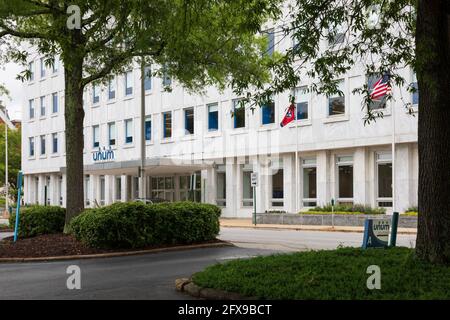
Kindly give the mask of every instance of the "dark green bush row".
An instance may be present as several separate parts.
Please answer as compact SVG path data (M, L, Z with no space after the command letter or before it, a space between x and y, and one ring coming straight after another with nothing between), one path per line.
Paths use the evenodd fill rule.
M64 208L56 206L47 206L35 205L21 208L19 223L19 231L18 236L23 238L46 234L58 233L62 232L64 227L66 210ZM15 225L16 214L14 210L9 219L9 224L13 229Z
M334 211L339 212L351 212L365 214L385 214L387 209L383 208L373 208L367 205L358 204L352 205L340 205L338 204L334 206ZM327 205L320 207L311 208L309 211L320 212L332 212L332 208L331 204L327 204Z
M156 204L145 204L136 202L116 203L112 205L96 209L89 209L71 221L70 230L77 239L92 247L103 248L134 248L165 244L185 244L215 239L219 231L219 219L221 211L217 206L208 204L188 202L162 203Z

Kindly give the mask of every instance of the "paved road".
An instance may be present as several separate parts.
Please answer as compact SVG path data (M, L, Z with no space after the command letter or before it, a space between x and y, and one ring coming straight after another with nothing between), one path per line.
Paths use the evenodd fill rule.
M350 246L359 247L362 243L363 233L345 232L302 231L275 229L227 228L221 228L220 238L224 240L230 241L241 247L268 249L286 251L295 251L313 249L313 250L322 249L334 249L340 246ZM398 246L414 247L415 243L416 235L398 235L397 242Z
M223 228L219 238L232 241L239 247L213 248L125 257L102 259L67 261L44 263L30 263L0 264L0 299L187 299L188 297L174 290L174 279L182 277L187 277L209 265L226 261L232 259L271 254L284 251L326 248L335 248L340 244L347 245L360 246L362 233L354 233L272 230L262 230L235 228ZM81 290L67 290L66 285L67 275L66 270L69 265L78 265L81 269ZM400 244L409 246L409 242L414 236L401 236L399 240Z

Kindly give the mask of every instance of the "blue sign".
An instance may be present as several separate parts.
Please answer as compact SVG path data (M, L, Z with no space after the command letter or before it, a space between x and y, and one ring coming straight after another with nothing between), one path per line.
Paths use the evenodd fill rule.
M388 246L389 239L389 235L391 224L391 219L365 219L365 227L364 231L363 244L362 246L364 249L372 247L373 248L384 248Z
M110 145L109 149L106 149L104 146L102 150L99 146L99 148L97 151L93 151L92 154L94 163L95 162L107 161L111 161L115 160L115 156L114 149L113 151Z

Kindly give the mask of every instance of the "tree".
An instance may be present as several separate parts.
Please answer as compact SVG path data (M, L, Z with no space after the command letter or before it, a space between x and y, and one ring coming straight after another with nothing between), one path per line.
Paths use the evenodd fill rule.
M284 37L292 37L297 44L285 52L272 66L274 78L270 85L253 87L244 83L237 83L235 90L240 93L250 89L257 91L252 98L257 102L296 86L305 77L312 77L315 82L309 89L314 92L327 94L339 92L336 79L358 64L363 66L369 75L389 75L391 87L408 85L410 91L416 90L398 72L406 66L411 66L417 74L419 95L418 137L419 155L419 188L418 201L419 211L416 253L420 258L437 263L450 263L450 124L450 1L444 0L296 0L289 9L289 23L283 26ZM383 116L383 111L369 108L371 101L369 88L365 85L354 92L364 95L365 122L369 123ZM404 107L409 108L408 102Z
M17 179L18 173L21 167L21 131L20 129L12 131L14 130L8 130L8 181L11 187L9 194L16 197ZM0 184L4 186L5 180L5 162L3 161L5 158L5 124L0 122Z
M3 0L0 4L0 43L7 47L5 58L26 63L29 52L21 50L19 41L28 40L50 66L58 54L64 64L65 86L65 119L67 186L67 207L66 226L72 217L80 213L84 208L83 177L83 91L88 84L107 79L111 74L123 72L136 56L146 56L147 62L165 67L157 69L154 74L168 73L189 90L200 91L206 86L215 84L224 89L232 78L258 85L268 80L267 66L270 61L262 54L263 42L255 36L265 20L278 14L277 0L252 1L244 0L221 1L205 0L96 0L89 1L36 0ZM23 79L31 76L28 70L22 74Z

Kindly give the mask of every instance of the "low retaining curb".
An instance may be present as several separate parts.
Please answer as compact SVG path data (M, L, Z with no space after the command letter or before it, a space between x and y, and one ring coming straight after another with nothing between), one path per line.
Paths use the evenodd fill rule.
M165 252L175 251L179 251L191 249L204 248L211 248L220 247L235 246L231 243L227 242L222 242L220 243L211 243L191 245L162 248L143 250L121 252L103 253L99 254L77 255L64 256L44 257L22 258L0 258L0 263L42 262L71 260L88 259L103 258L118 257L138 255L151 254Z
M355 227L363 227L366 219L389 218L393 216L387 215L349 214L335 214L334 217L330 213L324 214L294 214L284 213L282 214L269 213L257 214L257 224L270 224L293 225L305 225L326 226L330 226L334 224L335 227L346 227L350 226ZM400 228L417 228L417 217L411 216L400 215L398 226Z
M196 298L211 300L258 300L254 297L247 297L237 293L229 292L221 290L209 288L204 288L194 284L192 280L187 278L175 279L175 287L177 291L185 293Z

